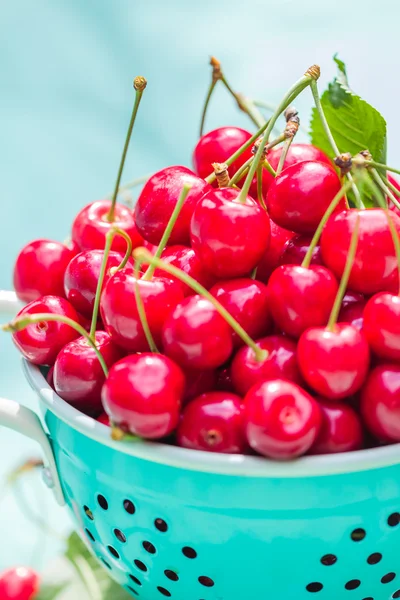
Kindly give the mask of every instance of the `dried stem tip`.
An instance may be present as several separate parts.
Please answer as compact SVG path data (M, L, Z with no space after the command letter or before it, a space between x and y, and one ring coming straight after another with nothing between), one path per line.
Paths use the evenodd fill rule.
M343 176L344 176L351 171L353 161L351 153L343 153L334 158L334 162L336 166L340 169L342 177Z
M113 425L111 429L111 438L115 441L119 441L123 440L125 436L125 432L117 426Z
M222 72L221 64L219 60L213 56L211 56L210 60L210 64L212 67L212 78L213 82L217 81L223 77Z
M305 72L305 76L309 76L316 81L319 79L320 75L320 67L317 65L313 65Z
M372 160L372 156L368 149L360 152L352 158L352 163L355 167L360 168L369 168L370 166L367 161L371 161Z
M224 187L228 187L230 178L229 176L228 169L228 165L225 163L213 163L212 166L214 170L218 184L219 188Z
M258 150L263 138L261 137L259 137L255 142L251 150L252 154L256 154ZM261 161L266 157L267 153L267 147L265 147L264 146L263 151L261 158Z
M287 123L285 128L284 133L286 139L293 138L298 131L300 124L300 119L298 115L298 112L296 108L291 106L292 107L288 107L284 113L285 118Z
M146 88L147 84L147 80L142 76L139 76L135 77L133 84L135 90L138 91L142 91Z

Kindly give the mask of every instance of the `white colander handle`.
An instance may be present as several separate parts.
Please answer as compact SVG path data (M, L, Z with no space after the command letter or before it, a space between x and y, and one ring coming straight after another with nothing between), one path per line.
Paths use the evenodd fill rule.
M44 480L47 486L53 489L57 502L62 506L65 502L51 445L48 436L44 430L40 420L36 413L15 401L0 397L0 425L14 430L30 438L39 443L42 448L44 456L44 469L43 474Z

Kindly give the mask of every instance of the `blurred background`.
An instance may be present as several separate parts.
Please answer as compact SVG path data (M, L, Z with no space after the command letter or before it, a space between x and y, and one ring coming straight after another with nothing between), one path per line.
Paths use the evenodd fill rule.
M148 79L124 173L123 182L171 164L189 164L198 133L200 114L210 77L209 56L213 54L220 59L231 86L251 97L276 104L288 87L314 62L322 67L321 91L337 71L331 57L336 51L347 64L351 87L380 111L388 121L388 163L400 165L398 104L399 24L400 9L398 0L355 0L346 4L324 0L227 0L194 2L189 0L47 0L0 0L0 50L1 62L0 125L0 203L3 226L0 241L0 289L11 289L13 262L20 247L33 238L45 237L62 240L67 237L74 214L84 205L112 191L134 97L132 82L134 75L143 75ZM37 476L28 474L13 493L5 477L28 458L39 456L36 446L11 431L0 430L0 569L17 563L30 564L40 569L63 547L63 535L71 529L67 513L57 507ZM5 333L0 340L0 394L35 407L35 399L21 375L19 359ZM205 130L228 123L253 128L248 118L240 112L221 85L212 98ZM296 104L304 126L308 123L312 96L305 92ZM44 519L49 532L44 533L39 519Z

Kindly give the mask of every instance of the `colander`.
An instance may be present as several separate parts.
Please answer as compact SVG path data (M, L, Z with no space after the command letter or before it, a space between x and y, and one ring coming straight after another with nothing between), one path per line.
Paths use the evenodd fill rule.
M45 452L45 482L53 489L59 503L65 503L73 514L79 533L110 575L136 598L143 600L301 600L387 600L400 597L400 446L396 445L338 455L307 457L288 463L273 462L260 457L214 454L187 450L163 444L142 442L115 442L109 438L109 429L75 410L54 393L37 367L23 362L24 373L39 397L47 434L39 419L32 411L13 401L0 399L0 422L37 440ZM12 297L0 304L0 311L17 305Z

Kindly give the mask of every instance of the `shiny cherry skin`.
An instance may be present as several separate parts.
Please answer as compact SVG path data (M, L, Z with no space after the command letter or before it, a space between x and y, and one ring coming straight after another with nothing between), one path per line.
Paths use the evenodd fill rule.
M241 398L237 395L222 391L214 391L202 395L196 398L184 409L177 433L177 442L179 446L191 449L222 453L243 453L248 448L244 430L244 406Z
M65 345L79 336L75 329L63 323L52 321L35 323L30 324L22 330L13 333L12 337L14 343L23 356L31 363L41 365L52 365L55 361L58 353ZM39 313L51 313L67 317L79 323L79 316L71 304L65 299L55 296L50 295L31 302L21 309L17 315L17 317L32 315Z
M40 583L40 576L32 569L29 567L19 566L17 567L10 568L0 573L0 598L3 600L34 600L39 591Z
M185 369L185 373L186 383L183 398L183 404L186 404L194 398L204 393L209 392L216 388L217 382L217 370L195 370Z
M239 349L233 359L230 370L231 379L234 388L237 393L244 396L250 390L252 386L262 381L274 379L283 379L301 384L302 380L297 362L296 343L289 338L281 335L271 335L257 341L257 345L268 353L266 357L263 361L257 361L255 357L252 349L246 346Z
M114 219L112 223L107 218L111 205L111 200L100 200L89 204L82 209L75 218L72 227L72 241L76 243L80 250L104 249L105 245L105 237L107 233L113 226L123 230L128 234L132 241L133 249L143 244L142 238L138 232L133 214L129 208L116 202ZM111 246L112 250L125 253L126 249L126 242L123 237L116 235Z
M166 320L162 332L163 345L165 354L170 357L183 367L197 369L213 369L225 363L231 355L233 346L231 328L213 306L210 301L198 295L186 298L175 307Z
M396 187L396 189L400 191L400 184L398 180L390 173L386 174L388 180ZM389 197L387 199L389 208L398 215L400 216L400 211L392 202Z
M365 307L364 314L364 332L371 348L378 357L391 361L400 362L400 296L383 292L375 295L370 298Z
M284 165L284 169L288 168L295 164L306 161L310 161L324 163L332 168L333 164L329 157L320 149L310 144L300 143L292 143L287 154ZM282 151L283 146L277 146L269 151L267 157L271 166L276 170L278 166Z
M322 418L320 409L317 402L304 390L294 383L280 379L276 379L259 383L253 386L245 397L245 431L249 445L258 453L271 458L279 460L291 459L306 453L315 441L319 432Z
M206 270L221 278L228 278L246 276L260 261L269 244L270 232L270 221L268 215L253 199L247 196L244 203L239 202L239 190L232 188L222 188L212 191L205 195L198 203L194 211L191 223L191 241L193 247Z
M360 418L354 409L350 406L344 403L332 403L321 398L317 398L318 404L322 414L322 421L320 430L316 440L310 449L309 454L328 454L344 452L348 452L361 449L363 446L364 437L362 424Z
M147 353L128 355L113 365L103 386L101 398L103 405L112 422L123 430L137 436L150 439L158 439L167 436L174 430L178 423L185 382L184 374L177 364L167 357L159 354Z
M367 303L363 300L359 302L350 303L346 306L342 307L339 313L338 320L339 323L346 323L350 324L360 331L363 329L364 319L364 310Z
M54 366L55 365L51 366L46 376L46 380L49 386L54 390L55 390L54 385Z
M354 292L350 290L347 290L343 298L341 306L342 309L347 308L349 305L354 304L362 303L362 302L366 303L366 301L364 295L357 292Z
M76 309L79 312L87 318L91 318L93 310L98 281L104 254L103 250L96 249L83 252L75 256L69 263L65 272L64 281L64 288L66 297ZM103 290L111 275L110 268L117 268L122 262L124 255L115 251L111 251L108 257L106 270L103 285ZM129 264L133 267L133 263L130 259Z
M271 227L270 242L260 261L257 266L256 279L265 283L267 283L271 274L280 263L280 258L286 243L289 240L295 235L295 233L280 227L271 220L270 223Z
M135 291L136 279L129 269L122 269L110 278L102 294L100 305L101 316L105 329L115 343L125 349L134 352L144 352L150 350L141 323L135 297ZM145 280L141 278L137 280L149 327L157 346L161 345L161 331L165 321L171 311L183 298L182 286L177 282L170 279L153 276L151 280Z
M400 365L392 363L384 363L371 370L361 392L361 401L360 408L362 417L369 431L379 440L385 442L400 442Z
M249 278L238 278L217 283L210 289L210 293L215 297L252 338L258 338L267 334L271 329L271 320L268 305L268 300L267 287L262 283ZM240 337L233 331L233 343L235 348L241 347L244 343Z
M64 297L64 273L68 264L73 257L73 252L65 245L59 242L45 239L38 239L24 246L17 258L14 266L13 283L15 291L19 299L24 302L29 302L37 299L45 295L53 295Z
M169 245L183 244L188 246L190 241L190 223L194 209L197 203L212 187L188 168L181 166L173 166L165 168L151 176L144 186L140 194L135 207L135 216L138 229L143 238L154 245L159 243L184 185L188 184L192 186L186 198L168 241Z
M294 265L282 265L273 272L268 282L269 305L273 319L282 331L294 337L299 337L308 327L326 325L338 290L338 284L332 273L323 266L312 265L308 268Z
M102 411L101 396L101 391L105 376L96 354L85 338L80 337L65 345L56 358L53 377L55 390L58 395L75 408L88 415L97 415ZM95 335L95 343L108 368L122 358L122 352L111 340L110 336L104 331L97 331Z
M314 327L305 331L299 339L297 351L299 365L302 374L307 383L319 394L331 400L340 400L357 392L363 384L367 376L369 365L369 348L365 335L353 326L346 323L337 323L332 331L321 327Z
M325 227L321 237L321 247L324 264L339 278L342 276L347 256L351 238L357 219L359 219L359 228L358 243L354 262L350 276L348 286L351 290L365 294L370 295L380 291L388 291L397 292L399 283L398 269L394 246L385 211L378 208L364 210L352 209L340 213L331 217ZM392 222L400 235L400 217L392 213Z
M312 234L316 229L327 208L341 187L340 179L333 168L324 163L308 161L303 161L285 169L280 175L275 178L268 191L266 200L268 211L272 220L282 227L303 234ZM339 203L338 210L342 210L347 206L343 198Z
M298 234L289 239L285 244L282 251L279 262L280 265L289 264L301 265L306 255L312 240L312 236L306 235L300 235ZM321 249L319 244L317 244L314 249L312 254L311 263L321 265L322 261Z
M98 422L109 427L111 426L110 418L109 417L105 411L104 411L96 418L97 422Z
M163 261L180 269L185 273L193 278L204 287L208 289L215 283L216 277L206 271L195 251L191 248L180 245L165 247L161 257ZM185 296L195 294L192 288L181 282ZM166 272L161 269L156 269L155 274L166 276ZM168 274L168 277L175 280L176 278L172 275Z
M198 141L194 150L192 159L195 172L203 179L210 175L213 171L212 163L223 163L253 136L252 134L245 130L237 127L227 126L215 129L203 135ZM238 170L252 155L250 147L239 156L229 167L229 174L231 178ZM214 181L214 188L219 185Z

